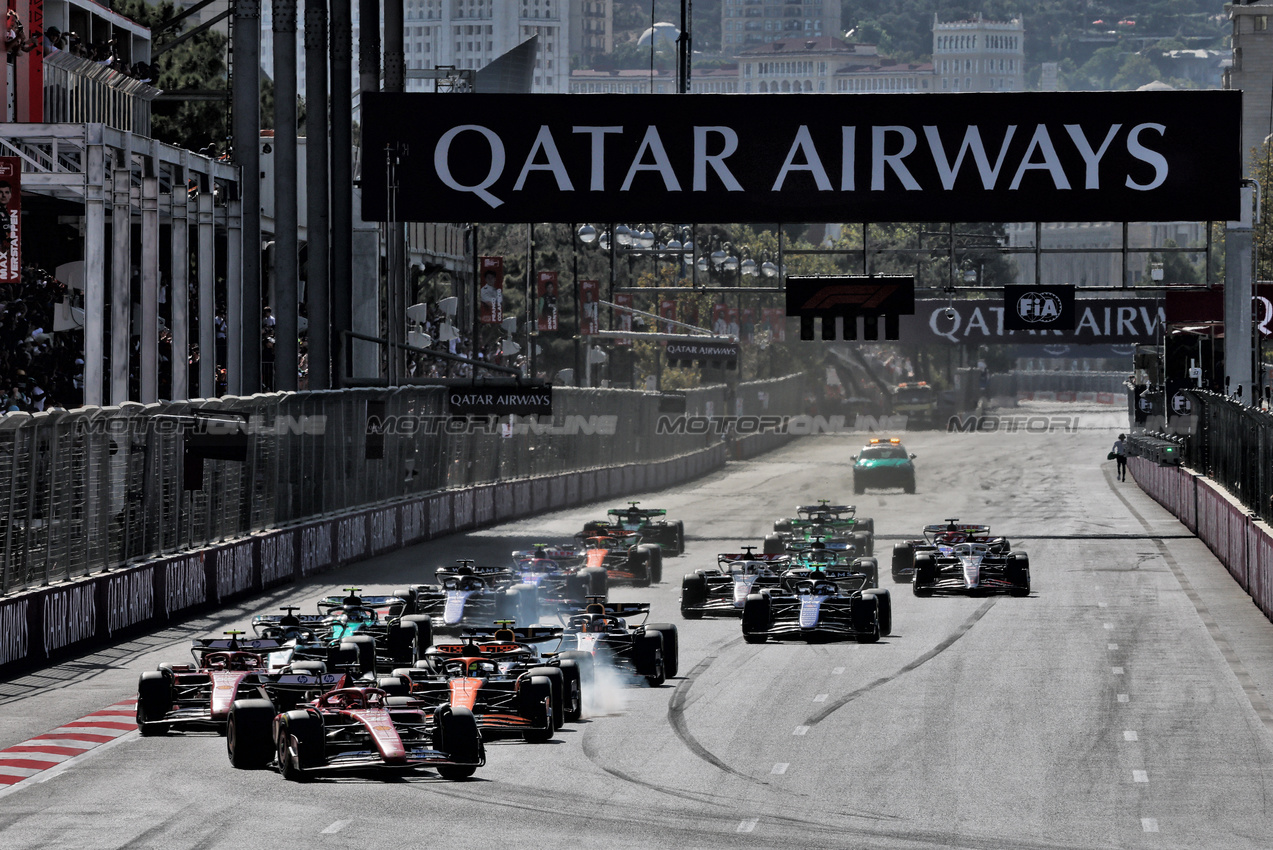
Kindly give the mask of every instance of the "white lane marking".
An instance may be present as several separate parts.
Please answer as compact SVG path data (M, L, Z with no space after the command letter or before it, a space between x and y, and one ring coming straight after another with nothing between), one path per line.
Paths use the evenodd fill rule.
M792 735L799 736L804 736L808 732L809 728L808 726L802 726L804 725L795 727Z
M1113 630L1114 626L1112 623L1105 623L1103 627L1104 627L1105 630Z
M1110 651L1118 650L1119 646L1117 643L1109 643L1107 646Z
M1147 771L1143 770L1133 770L1133 780L1137 783L1148 783Z
M817 695L813 698L813 702L825 702L830 694L823 693Z
M1113 666L1112 671L1113 675L1124 675L1124 668L1120 666Z
M789 763L776 763L772 769L770 774L777 775L785 774L789 766Z
M832 675L840 675L844 673L846 667L835 667L832 671Z
M1129 702L1129 696L1126 694L1117 694L1117 701L1120 703L1125 703Z
M351 822L350 820L337 820L322 830L320 834L334 834L339 832Z
M1125 741L1132 742L1138 741L1138 732L1131 730L1125 730L1123 734Z
M1158 822L1156 818L1142 818L1141 821L1143 831L1147 833L1155 833L1159 832Z
M758 822L757 818L742 820L735 831L739 833L749 833L753 831Z
M1108 603L1104 602L1098 602L1098 608L1106 608L1108 607Z

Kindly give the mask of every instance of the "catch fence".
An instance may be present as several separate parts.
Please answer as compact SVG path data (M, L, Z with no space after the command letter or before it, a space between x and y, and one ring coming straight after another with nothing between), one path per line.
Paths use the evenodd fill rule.
M268 529L449 489L600 467L668 460L732 438L714 428L702 433L658 427L660 417L793 415L803 412L803 387L800 375L730 386L714 385L670 395L618 389L554 388L552 421L462 420L447 416L444 387L412 387L271 394L0 416L0 594L12 593L176 552L197 549ZM195 415L246 417L246 460L189 460L185 455L186 431ZM187 488L200 470L203 478L198 489Z

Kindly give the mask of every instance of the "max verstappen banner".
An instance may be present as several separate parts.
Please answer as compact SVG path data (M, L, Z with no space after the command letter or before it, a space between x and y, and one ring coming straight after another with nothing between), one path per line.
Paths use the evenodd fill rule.
M998 300L971 301L915 300L915 315L902 315L900 322L900 342L910 344L954 343L978 345L1003 343L1057 346L1076 345L1108 345L1125 346L1160 341L1166 321L1165 305L1161 299L1128 297L1112 299L1077 300L1075 307L1076 322L1072 330L1037 330L1013 331L1006 326L1004 304ZM947 309L954 309L953 317L947 317Z
M503 321L502 308L502 300L504 276L504 263L502 257L480 257L481 278L479 316L481 322L498 324Z
M0 157L0 283L15 283L21 280L21 236L20 232L21 222L21 160L17 157Z
M558 291L558 273L554 271L540 271L537 276L538 312L537 326L539 331L558 331L558 310L557 305Z
M580 335L594 335L600 330L599 321L599 298L600 282L596 280L580 280L579 285L581 312Z
M398 171L397 216L406 221L570 222L584 210L598 220L663 220L673 208L681 220L749 222L796 221L1087 221L1095 214L1112 221L1231 220L1239 218L1241 92L1224 90L831 95L646 95L637 107L623 96L536 95L534 113L528 117L523 96L498 94L378 93L363 96L364 150L410 147ZM384 168L364 169L362 214L367 221L384 221L387 207Z

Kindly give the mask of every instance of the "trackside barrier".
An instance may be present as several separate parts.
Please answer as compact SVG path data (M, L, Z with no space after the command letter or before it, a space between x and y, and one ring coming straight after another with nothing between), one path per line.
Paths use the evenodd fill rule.
M639 490L641 485L664 487L692 479L724 465L729 452L723 443L646 466L631 464L610 469L590 470L435 493L389 505L255 534L226 544L158 559L105 574L34 590L0 600L0 673L44 662L87 645L183 619L198 612L241 601L263 591L404 546L521 516L577 505L595 499L621 498Z
M1171 512L1203 541L1266 616L1273 620L1273 529L1253 515L1239 502L1208 478L1183 467L1160 466L1145 457L1131 457L1128 462L1129 471L1142 489Z

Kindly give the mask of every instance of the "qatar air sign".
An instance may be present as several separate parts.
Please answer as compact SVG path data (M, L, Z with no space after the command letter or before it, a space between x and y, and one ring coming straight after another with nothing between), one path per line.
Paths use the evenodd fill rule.
M396 211L400 220L510 222L648 220L759 222L790 221L1133 221L1237 219L1239 205L1241 92L1196 89L1192 91L861 95L599 95L367 94L363 104L363 217L383 221L386 213L385 169L376 156L391 146L404 151L397 174Z

